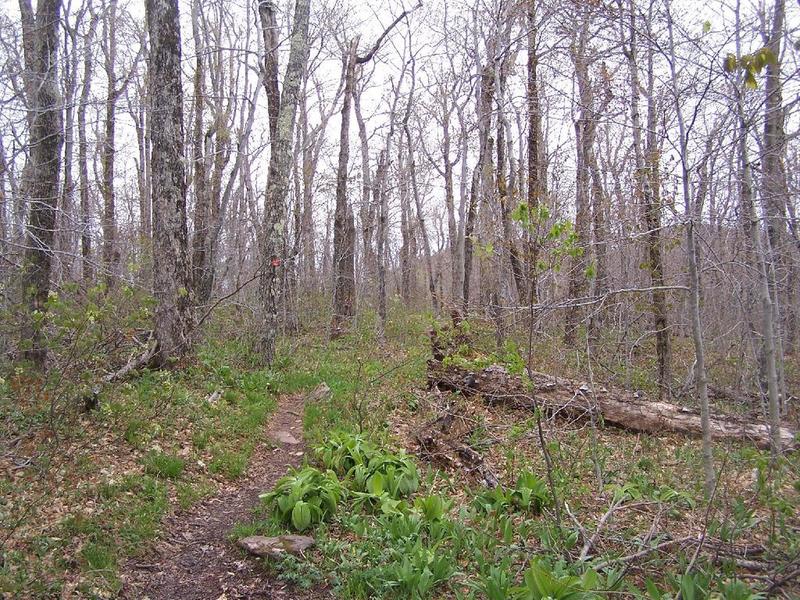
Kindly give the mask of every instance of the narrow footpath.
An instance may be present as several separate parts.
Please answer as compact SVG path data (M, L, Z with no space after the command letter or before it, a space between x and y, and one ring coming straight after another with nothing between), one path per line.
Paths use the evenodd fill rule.
M305 448L302 438L303 395L282 396L267 428L269 443L261 443L255 448L247 474L219 494L166 519L160 539L151 551L128 562L122 570L123 586L120 598L127 600L229 600L262 599L309 600L332 597L327 591L319 589L307 590L298 589L272 577L255 558L248 556L229 539L230 530L238 523L252 520L252 510L259 502L258 495L273 487L276 481L286 473L287 468L302 464Z

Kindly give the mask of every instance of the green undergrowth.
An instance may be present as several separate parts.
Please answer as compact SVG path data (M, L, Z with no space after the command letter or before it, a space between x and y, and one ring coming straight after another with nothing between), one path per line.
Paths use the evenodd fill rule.
M329 342L318 330L311 330L298 338L282 340L280 357L276 364L276 385L287 393L307 393L323 382L331 389L330 397L321 402L307 405L304 410L304 427L306 438L313 443L325 437L331 430L370 431L373 436L386 439L387 415L401 405L413 402L413 391L425 376L426 360L429 354L427 333L431 320L429 316L416 314L400 314L388 321L384 339L379 339L376 333L375 314L367 313L359 321L351 332Z
M258 359L250 352L248 340L214 331L185 364L158 371L143 371L121 382L98 387L95 408L85 412L81 396L66 398L87 386L77 383L62 384L51 375L46 381L37 380L22 369L12 370L0 380L0 409L5 436L23 435L18 452L31 463L0 484L0 531L4 531L0 571L0 594L12 598L57 598L70 588L81 597L112 597L120 590L119 568L125 558L141 554L159 533L163 517L174 510L190 510L195 503L216 492L221 485L244 475L256 445L266 442L264 425L276 406L276 398L282 391L274 370L258 366ZM57 413L53 415L52 394L59 393Z
M545 482L531 472L522 471L515 482L489 490L469 489L460 496L457 482L430 468L420 476L413 458L373 442L361 435L336 431L314 450L313 464L292 471L265 495L254 522L237 526L232 533L233 539L256 534L274 535L287 531L310 532L316 537L318 550L303 557L289 556L266 564L279 577L300 587L328 586L336 597L359 599L382 598L487 598L491 600L594 599L616 597L651 599L684 598L716 598L751 600L761 597L728 570L701 562L688 571L688 556L682 558L685 572L667 571L659 577L628 578L625 568L610 566L607 555L584 561L570 559L579 542L578 530L571 524L553 522L551 513L542 513L551 501ZM691 507L693 499L667 489L643 490L633 485L608 487L608 495L617 503L638 503L646 496L676 509ZM385 485L387 469L399 469L408 477L409 485ZM738 524L747 527L744 513Z
M280 340L278 358L271 368L262 367L242 324L248 316L224 309L204 330L204 341L185 362L160 371L143 371L125 381L93 389L98 374L113 369L106 349L114 344L113 331L136 332L147 320L147 302L125 311L126 292L91 296L88 316L55 298L51 311L67 333L54 339L63 353L88 357L82 367L51 372L44 382L20 368L5 369L0 377L0 409L3 438L21 440L14 448L11 476L0 479L0 528L3 544L0 560L0 593L12 598L114 597L120 590L120 565L144 552L159 533L164 516L175 510L191 510L195 503L242 476L265 440L264 429L280 394L307 395L324 381L332 393L304 407L304 436L314 450L306 463L265 492L252 522L236 525L231 537L301 531L316 536L317 548L302 557L290 557L264 565L277 576L300 586L323 586L342 598L486 598L490 600L607 598L756 598L728 557L712 562L705 553L692 562L692 545L649 554L645 567L622 568L617 557L670 541L661 529L678 537L705 527L711 540L731 547L756 540L766 548L762 560L787 564L800 550L796 509L800 492L797 457L788 456L775 468L766 453L746 446L717 445L715 458L726 474L710 511L703 498L700 445L685 440L618 434L601 428L595 443L586 427L560 423L546 431L546 446L554 466L547 477L538 440L534 413L489 414L484 407L469 414L468 444L499 476L500 486L487 490L458 469L440 470L405 451L417 426L435 417L424 391L431 315L405 313L395 306L383 339L377 337L374 314L361 315L348 334L328 342L324 324L306 323L301 334ZM522 374L525 339L509 336L498 350L491 328L467 322L451 363L473 370L497 361ZM550 335L534 339L535 369L577 375L586 367L586 355L577 352L562 360ZM581 548L611 501L630 508L605 524L609 535L581 561ZM652 363L644 358L624 372L636 389L652 390ZM602 363L617 381L624 361ZM656 514L660 532L645 540ZM553 490L562 508L557 518Z
M272 489L266 490L251 522L239 524L231 533L231 538L299 532L315 536L317 547L304 555L265 560L264 569L297 586L329 589L335 597L348 599L421 598L572 600L601 598L754 600L764 597L757 579L748 579L732 557L719 550L756 542L764 547L761 561L789 564L800 548L795 509L799 494L797 457L790 456L774 466L766 453L745 445L717 444L715 459L722 471L720 485L711 507L703 497L700 445L681 437L636 436L600 427L595 439L587 428L558 422L545 433L547 450L553 465L548 478L538 441L535 414L503 413L494 422L482 409L471 415L468 443L500 476L500 484L492 489L480 486L457 469L445 471L403 452L411 429L437 416L424 413L421 399L428 340L423 335L425 321L413 321L379 344L368 327L328 344L298 344L286 358L277 378L290 389L307 390L325 380L333 391L331 398L305 408L304 426L314 448L303 467L292 471ZM468 323L458 332L439 330L452 338L450 364L472 370L498 362L514 373L524 372L520 341L508 340L498 352L490 331ZM671 539L707 532L706 546L719 549L694 557L694 544L671 544ZM537 369L548 370L545 343L539 340ZM622 557L645 549L641 559L631 563ZM586 553L583 548L598 527L602 531ZM616 505L614 517L600 524L606 509ZM640 390L651 386L643 367ZM580 368L580 356L569 369ZM553 492L561 509L556 513Z

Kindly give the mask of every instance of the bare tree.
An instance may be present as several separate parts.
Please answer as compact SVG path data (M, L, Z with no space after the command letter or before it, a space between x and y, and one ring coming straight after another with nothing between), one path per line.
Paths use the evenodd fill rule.
M85 282L91 282L95 275L91 256L92 252L90 188L88 165L88 145L86 117L90 98L93 65L91 45L93 37L99 17L96 13L92 14L83 44L83 77L77 114L78 126L78 160L81 227L81 244L82 276ZM91 0L87 6L91 8Z
M285 259L282 255L285 245L285 233L287 224L284 219L291 167L295 117L308 57L308 35L310 0L296 0L290 50L277 117L268 174L265 207L263 245L261 256L261 287L264 306L264 323L259 342L259 349L266 363L271 364L274 359L276 334L278 329L278 288ZM277 48L268 48L266 52L277 52Z
M657 112L654 83L653 47L650 42L647 46L647 81L645 89L647 96L647 126L643 127L639 110L640 89L639 66L637 59L637 35L636 10L631 0L628 13L628 36L625 35L624 11L621 0L619 0L621 33L623 40L623 52L627 60L630 80L632 133L637 179L637 191L642 200L648 257L648 270L650 274L652 287L652 307L658 364L658 380L662 399L669 392L670 378L670 352L669 331L663 269L661 231L661 209L659 197L659 171L658 164L659 150L657 142ZM654 3L650 1L650 15ZM641 139L646 130L646 140ZM648 17L647 28L651 24Z
M40 316L46 309L46 303L50 290L50 280L63 139L63 114L57 76L58 33L61 4L60 0L39 0L35 14L29 0L20 0L19 5L22 16L25 63L26 95L29 125L28 158L23 181L23 193L30 210L21 283L27 309L21 331L22 356L30 360L38 367L43 367L47 354Z
M681 192L684 200L686 220L686 236L689 276L691 329L695 352L694 377L695 394L701 410L702 449L706 497L710 499L713 493L716 475L714 467L710 420L707 374L705 360L705 347L701 315L699 255L696 230L700 225L702 217L702 207L697 198L692 196L690 189L690 181L691 169L689 151L690 124L686 122L683 109L676 63L676 49L673 31L674 25L671 10L671 0L666 0L666 15L669 40L669 59L671 82L678 124Z
M385 38L410 11L405 9L384 31L365 55L358 55L359 36L354 37L349 43L343 59L344 93L341 117L340 143L336 185L336 206L334 216L333 260L334 278L333 301L333 315L331 325L331 336L335 337L342 333L344 329L355 314L355 227L353 211L347 199L347 183L349 159L349 139L350 115L356 81L356 66L369 63L380 48Z
M408 167L418 224L423 244L423 250L428 280L428 287L430 295L433 314L438 315L440 308L440 303L435 285L430 244L420 197L416 168L413 149L414 145L410 131L409 122L416 85L415 58L412 54L410 61L411 66L410 71L411 83L406 110L403 120L403 129L406 137L408 158ZM411 45L409 38L409 46Z
M181 76L181 36L178 0L147 0L145 5L150 45L148 57L149 97L153 110L151 114L152 151L151 156L153 212L153 271L154 293L156 301L154 334L157 342L154 363L162 365L185 354L189 350L192 326L190 269L188 253L184 151L183 94Z

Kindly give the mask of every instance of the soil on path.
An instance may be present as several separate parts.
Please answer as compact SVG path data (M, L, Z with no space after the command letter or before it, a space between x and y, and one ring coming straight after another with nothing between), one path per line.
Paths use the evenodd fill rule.
M280 399L276 410L267 426L268 436L274 447L262 443L255 449L246 475L223 492L185 511L181 511L166 520L161 538L152 551L129 562L124 568L122 598L128 600L214 600L275 599L285 600L331 598L330 594L321 589L307 590L298 589L274 578L254 558L246 556L228 537L233 525L250 520L259 495L272 487L277 480L285 474L288 467L301 465L305 448L302 442L302 415L304 398L300 396L285 396Z

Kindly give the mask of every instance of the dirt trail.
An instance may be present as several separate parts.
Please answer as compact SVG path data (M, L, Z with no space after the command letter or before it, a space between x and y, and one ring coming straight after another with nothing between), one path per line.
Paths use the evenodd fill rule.
M235 523L251 520L253 507L258 503L258 495L273 486L289 467L299 465L303 460L302 425L303 396L282 396L266 429L277 448L273 450L262 443L255 449L246 475L218 495L167 519L159 542L151 552L127 563L123 570L123 588L120 597L129 600L168 600L311 599L332 597L323 590L299 590L272 577L252 558L248 557L227 538Z

